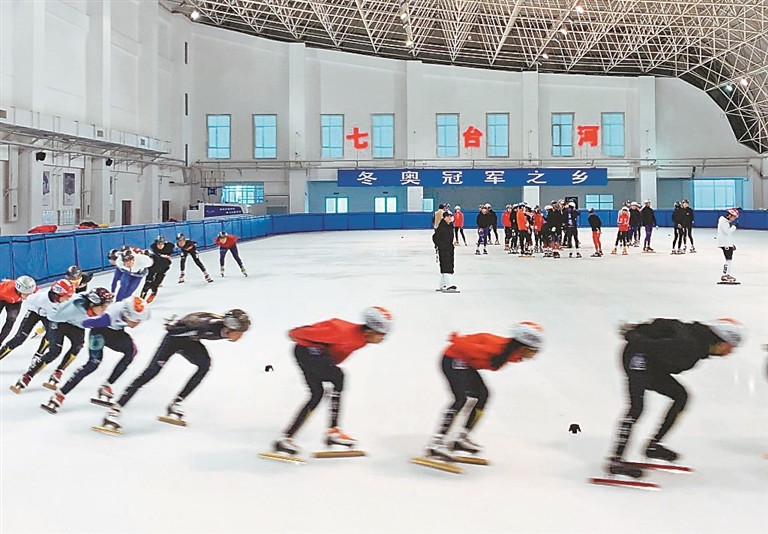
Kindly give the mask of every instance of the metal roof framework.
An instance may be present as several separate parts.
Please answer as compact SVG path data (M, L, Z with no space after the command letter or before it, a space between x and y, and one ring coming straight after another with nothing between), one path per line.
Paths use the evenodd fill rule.
M405 60L416 59L429 63L521 71L622 76L645 75L680 78L706 92L725 111L738 141L759 153L768 153L768 0L306 0L159 0L168 9L190 15L197 10L197 22L283 41L302 42L310 46Z

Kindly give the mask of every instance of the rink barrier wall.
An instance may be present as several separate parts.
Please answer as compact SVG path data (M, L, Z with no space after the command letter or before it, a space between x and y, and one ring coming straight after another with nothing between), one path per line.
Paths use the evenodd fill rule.
M203 250L214 248L215 237L223 230L236 235L242 240L250 240L274 235L323 231L398 229L429 229L432 225L432 213L403 212L399 213L295 214L226 217L185 222L124 226L110 228L15 236L0 236L0 278L14 278L24 274L29 275L42 284L62 277L69 265L76 264L86 271L102 271L112 268L107 259L109 250L128 245L147 249L157 235L162 235L169 241L175 243L175 237L179 232L198 242L198 249ZM768 211L742 211L738 223L740 229L768 230ZM722 210L704 211L695 211L695 228L715 228ZM616 226L617 210L596 210L605 227ZM672 210L655 210L659 227L671 227ZM467 210L465 214L465 228L473 229L477 211ZM580 228L588 230L587 211L580 213ZM501 216L499 212L499 228L501 228Z

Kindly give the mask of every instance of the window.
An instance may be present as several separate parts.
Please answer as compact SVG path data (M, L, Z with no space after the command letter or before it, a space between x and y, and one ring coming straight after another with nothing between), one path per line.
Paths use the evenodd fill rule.
M573 121L574 115L571 113L556 113L552 115L552 156L573 157Z
M374 197L374 211L377 213L392 213L397 212L397 197Z
M208 158L215 159L226 159L230 158L230 135L231 115L207 115L208 141Z
M326 158L343 158L343 146L344 138L343 134L344 122L344 115L321 115L321 157Z
M264 203L264 183L252 183L250 184L241 184L227 185L223 186L222 191L221 202L226 203L243 204L248 205Z
M422 211L431 213L435 211L434 208L434 199L428 198L423 198L422 201Z
M277 115L253 115L254 139L254 159L261 159L276 158L277 154L276 123L277 119Z
M333 214L334 213L348 213L348 197L326 197L325 202L325 213Z
M374 114L372 117L372 128L373 158L394 158L394 114Z
M584 209L588 210L593 207L596 210L613 210L613 194L587 194L585 197L585 204Z
M602 113L602 151L604 156L620 157L624 157L625 153L624 132L624 113Z
M509 157L509 114L505 113L489 113L487 116L487 155L490 157Z
M695 179L693 182L693 208L700 209L720 210L740 206L743 202L743 180L739 179Z
M459 114L437 114L436 118L437 128L437 157L458 157L459 153Z

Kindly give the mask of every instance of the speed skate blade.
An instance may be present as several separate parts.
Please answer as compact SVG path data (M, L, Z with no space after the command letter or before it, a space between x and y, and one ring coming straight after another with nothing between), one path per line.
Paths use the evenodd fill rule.
M53 414L57 414L57 409L52 408L52 407L47 404L41 404L40 407L44 410L53 415Z
M421 457L415 457L410 460L411 463L455 474L460 474L464 471L460 467L447 462Z
M482 465L484 466L489 465L489 461L485 458L470 456L454 455L453 458L456 463L461 463L475 465Z
M313 453L313 458L339 458L358 457L365 456L366 452L362 450L354 450L324 451L318 451Z
M92 429L94 431L105 434L115 436L119 436L123 433L118 429L111 428L102 426L93 426Z
M183 420L178 418L164 416L160 416L159 415L158 420L162 422L178 426L186 427L187 425L186 421Z
M91 398L91 403L100 406L109 408L113 405L112 401L106 401L102 399L96 398Z
M742 283L738 282L725 282L721 281L716 284L721 285L739 285Z
M653 462L648 463L636 462L627 462L630 466L642 469L648 469L678 473L690 474L694 472L693 468L687 466L672 464L657 463Z
M618 487L622 487L634 489L640 489L656 491L662 489L659 485L654 483L623 479L613 478L593 478L589 479L590 484Z
M55 392L57 388L57 385L51 382L47 382L43 384L43 388L44 387Z
M291 456L285 454L277 453L260 453L259 455L261 458L280 461L297 465L303 464L307 463L302 458Z

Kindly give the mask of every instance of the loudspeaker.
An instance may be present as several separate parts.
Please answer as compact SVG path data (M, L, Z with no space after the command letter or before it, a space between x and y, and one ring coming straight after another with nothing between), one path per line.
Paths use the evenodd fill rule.
M113 162L113 159L111 158L107 158L105 162L105 165L108 167L112 166Z
M35 154L36 161L45 161L46 157L46 153L42 151L38 152Z

